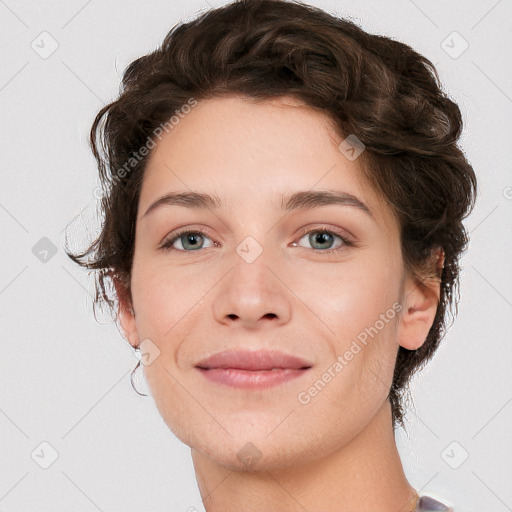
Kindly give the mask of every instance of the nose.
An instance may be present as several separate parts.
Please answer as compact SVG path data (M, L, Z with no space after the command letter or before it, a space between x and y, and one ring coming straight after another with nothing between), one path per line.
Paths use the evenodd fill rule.
M267 265L266 259L262 255L250 264L239 257L234 267L216 289L217 293L213 303L213 311L215 319L219 322L226 325L236 325L252 330L272 325L273 326L283 325L290 321L292 312L292 293L286 284L286 280L275 267L271 268Z

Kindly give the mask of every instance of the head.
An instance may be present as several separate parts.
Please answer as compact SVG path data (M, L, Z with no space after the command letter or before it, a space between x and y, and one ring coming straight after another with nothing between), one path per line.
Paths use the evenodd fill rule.
M151 393L166 423L182 441L223 463L236 466L236 455L245 442L252 442L265 455L267 466L328 453L357 434L385 402L389 401L393 427L404 424L406 390L412 375L432 358L456 309L460 257L468 242L462 221L473 206L476 188L475 174L457 143L463 126L459 107L443 93L434 65L403 43L367 33L354 24L310 6L279 0L237 1L174 27L157 50L132 62L124 74L120 97L99 111L91 130L91 146L98 163L104 194L101 200L103 223L98 239L81 254L67 254L80 265L96 271L96 305L109 307L132 347L148 339L157 358L143 368ZM217 352L233 349L276 349L305 359L311 366L307 373L270 390L242 391L207 382L198 371L197 362ZM342 192L342 201L333 202L329 192ZM160 200L167 194L182 194L173 200ZM295 412L274 431L289 411Z

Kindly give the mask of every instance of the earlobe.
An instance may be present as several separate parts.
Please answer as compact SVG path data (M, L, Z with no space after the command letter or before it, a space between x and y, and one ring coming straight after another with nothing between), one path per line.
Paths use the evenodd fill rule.
M118 307L117 318L123 332L124 336L128 341L132 347L136 348L139 346L140 342L136 325L135 314L129 297L125 285L123 284L118 276L110 275L115 287L118 300Z

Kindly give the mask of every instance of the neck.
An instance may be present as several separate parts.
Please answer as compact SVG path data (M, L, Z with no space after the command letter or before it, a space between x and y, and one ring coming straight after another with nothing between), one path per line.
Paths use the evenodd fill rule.
M233 512L241 510L245 512L267 511L294 512L300 510L330 512L410 512L414 507L416 499L415 491L406 479L396 446L391 420L391 407L387 400L366 427L349 443L327 457L306 464L263 472L237 472L226 469L196 450L191 451L200 492L207 512Z

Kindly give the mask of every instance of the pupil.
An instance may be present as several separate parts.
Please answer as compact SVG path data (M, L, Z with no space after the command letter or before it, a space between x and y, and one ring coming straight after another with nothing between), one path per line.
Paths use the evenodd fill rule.
M189 235L185 235L186 243L188 244L192 240L197 238L202 235L192 234L187 234ZM194 244L193 240L192 243L190 245L194 248L198 246L199 245L196 241Z
M332 239L332 235L330 233L324 232L322 232L315 235L314 234L315 239L321 244L329 243L330 239Z

